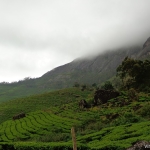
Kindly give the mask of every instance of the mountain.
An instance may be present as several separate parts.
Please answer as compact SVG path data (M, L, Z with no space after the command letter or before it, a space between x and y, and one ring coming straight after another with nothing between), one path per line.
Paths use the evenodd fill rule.
M79 58L67 64L58 67L44 74L44 75L39 78L31 79L26 79L26 80L13 83L1 83L0 86L0 101L4 101L20 97L22 97L54 90L71 87L73 86L75 82L77 82L81 84L91 84L95 83L100 84L104 82L112 77L116 74L116 69L126 56L128 56L134 58L142 59L149 58L150 54L150 39L149 37L145 43L144 42L143 48L138 47L140 46L135 46L128 48L123 48L116 50L107 51L92 58Z
M139 50L140 52L140 48L136 47L132 48L127 49L127 48L121 50L113 51L108 51L93 58L92 59L88 58L83 58L77 59L73 61L72 62L56 68L51 71L48 72L41 77L41 79L45 80L49 85L52 89L52 87L58 88L64 88L74 84L74 82L78 82L82 84L90 84L97 83L99 84L107 80L112 77L116 73L116 69L118 66L127 55L130 56L136 57L136 52L137 54Z

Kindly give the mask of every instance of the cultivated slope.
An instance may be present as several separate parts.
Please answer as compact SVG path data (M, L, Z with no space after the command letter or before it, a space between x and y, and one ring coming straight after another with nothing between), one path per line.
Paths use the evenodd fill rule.
M150 95L142 93L138 93L139 98L136 100L130 98L127 92L122 92L120 96L117 98L109 100L108 103L101 105L84 109L79 109L78 102L82 99L86 99L89 104L93 98L93 91L89 89L82 91L78 88L74 88L72 89L66 89L58 91L26 98L22 99L19 99L3 103L0 108L1 117L7 118L5 121L0 123L0 145L4 145L5 149L10 149L10 147L13 147L25 149L47 149L57 146L61 149L63 143L63 149L71 150L71 139L70 130L73 125L76 130L77 141L78 145L85 145L84 150L90 149L95 150L101 150L116 149L123 150L131 145L137 141L142 140L150 141L150 128L149 123L150 115L149 111L150 107ZM21 111L18 109L26 110L26 117L16 120L12 120L13 113L17 114ZM50 142L58 142L56 143L52 143ZM25 109L30 108L27 110Z

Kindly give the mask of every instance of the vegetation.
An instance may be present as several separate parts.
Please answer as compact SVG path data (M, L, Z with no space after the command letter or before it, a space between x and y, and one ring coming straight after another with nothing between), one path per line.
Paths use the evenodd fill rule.
M104 84L104 85L101 86L101 89L108 90L114 90L114 88L111 82L110 81L106 81Z
M10 120L5 122L0 125L0 142L12 141L16 141L21 140L21 141L30 140L34 140L44 142L48 142L64 141L71 140L70 137L70 127L76 124L77 123L79 123L79 121L67 118L61 117L58 116L48 112L39 111L37 112L31 113L24 118L16 120Z
M6 102L1 103L0 106L0 123L7 120L8 119L12 119L13 116L20 113L21 112L30 113L28 112L33 112L39 110L45 110L53 108L51 107L57 107L52 111L58 111L55 113L59 113L61 110L60 106L61 107L66 107L63 105L75 102L77 104L75 105L77 108L78 104L78 101L81 99L86 99L90 98L90 96L89 94L93 92L89 90L81 91L81 89L79 88L71 88L69 89L64 89L52 92L36 95L30 96L25 98L21 98L13 100ZM76 107L75 109L73 106L69 108L73 110L76 111ZM68 107L70 106L65 106ZM63 108L62 109L63 111Z
M122 63L117 69L118 75L124 83L119 86L119 96L107 101L107 103L96 105L92 105L94 102L94 95L95 91L98 87L95 82L91 86L84 84L75 83L73 88L69 88L26 97L4 102L0 104L0 149L10 149L27 150L41 149L45 150L49 149L56 150L61 149L68 150L72 150L72 143L70 131L71 127L74 126L76 131L78 150L123 150L129 147L134 143L141 140L150 141L150 108L149 79L145 80L148 77L142 73L142 69L147 70L147 74L149 74L149 61L142 61L136 60L126 57ZM105 90L113 90L114 88L112 82L108 81L103 84L102 88ZM90 106L87 108L79 108L79 101L85 99ZM13 116L18 114L21 112L25 112L26 116L23 118L12 120ZM142 65L141 69L136 70L137 65ZM147 90L143 91L142 86L146 86ZM142 76L145 79L138 79Z
M123 84L125 88L129 89L130 88L134 88L144 91L149 91L150 83L150 61L148 60L140 61L142 60L136 60L126 57L122 63L117 69L118 76L122 79Z

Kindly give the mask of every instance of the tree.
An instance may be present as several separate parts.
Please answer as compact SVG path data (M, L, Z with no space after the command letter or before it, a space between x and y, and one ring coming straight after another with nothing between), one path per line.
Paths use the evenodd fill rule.
M84 84L82 85L81 86L81 90L83 91L88 87L86 86L88 85Z
M104 83L105 84L101 86L101 89L108 90L113 90L114 88L111 82L109 81L107 81Z
M94 83L93 82L92 87L97 87L97 85L98 84Z
M81 85L77 82L75 82L73 86L74 87L79 87Z
M123 61L121 65L118 66L117 71L117 75L122 79L123 85L124 87L128 89L134 87L139 87L143 84L147 84L146 85L150 83L149 81L150 71L150 61L148 60L143 61L139 60L136 60L126 57Z

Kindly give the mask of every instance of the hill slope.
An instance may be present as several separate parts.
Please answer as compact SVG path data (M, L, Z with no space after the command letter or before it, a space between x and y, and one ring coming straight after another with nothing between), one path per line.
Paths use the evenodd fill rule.
M72 126L75 126L78 146L82 145L87 146L82 149L84 150L88 149L97 150L101 150L116 149L123 150L139 140L143 140L150 141L150 135L149 133L150 129L149 122L150 117L149 113L150 103L150 95L142 93L138 93L139 98L136 100L130 98L127 92L123 92L118 98L112 99L105 104L85 109L79 109L78 102L82 99L86 99L88 103L93 99L93 91L87 89L84 91L82 91L78 88L72 88L70 89L65 89L57 91L29 97L22 99L18 99L11 101L6 102L0 105L1 118L0 119L0 145L3 145L7 150L11 147L26 149L40 149L42 148L46 150L53 147L58 146L60 150L63 143L64 149L71 150L71 141L70 130ZM16 120L12 120L12 116L19 113L22 110L26 110L26 117Z
M140 47L125 48L114 51L108 51L102 54L98 55L91 59L83 58L77 59L69 63L62 66L60 66L48 72L39 78L33 79L28 79L24 81L20 81L16 83L7 84L5 83L1 83L0 86L0 101L4 101L12 99L19 97L22 97L54 90L58 89L72 87L76 81L82 84L91 84L95 83L100 84L115 75L116 71L116 69L118 66L126 56L129 56L135 58L146 58L150 56L150 45L145 43L143 49L139 48ZM149 39L148 41L145 41L148 43Z

